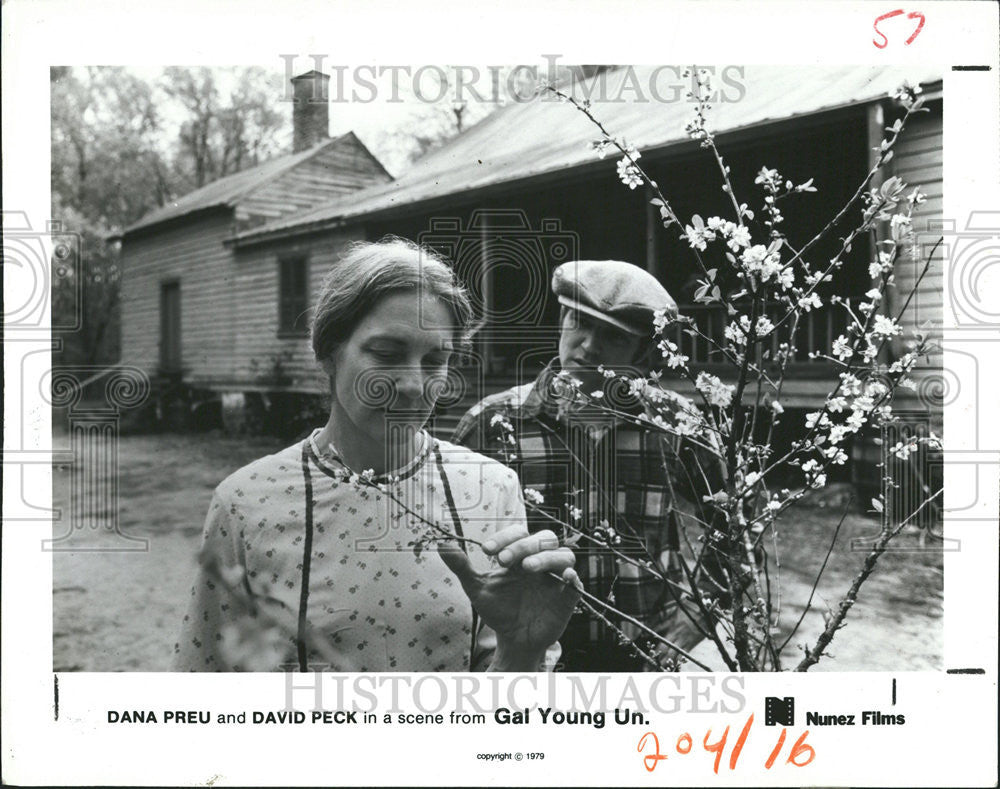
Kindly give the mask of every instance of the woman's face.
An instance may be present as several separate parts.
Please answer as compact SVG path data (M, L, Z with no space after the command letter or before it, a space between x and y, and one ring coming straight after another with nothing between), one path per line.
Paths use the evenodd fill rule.
M416 292L403 291L384 296L360 321L350 337L337 348L326 368L333 379L334 408L339 410L357 433L383 443L389 434L389 425L413 429L421 428L429 417L447 375L449 361L454 349L454 325L450 311L442 301L432 296L422 296Z

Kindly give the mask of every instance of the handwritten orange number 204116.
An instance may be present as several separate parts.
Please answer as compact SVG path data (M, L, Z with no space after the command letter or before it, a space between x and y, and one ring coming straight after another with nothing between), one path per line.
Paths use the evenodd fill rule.
M661 753L658 737L654 732L646 732L639 741L637 749L640 753L646 752L648 742L653 753L646 753L642 759L647 771L652 772L660 762L667 759L669 755ZM809 731L807 730L794 742L786 762L802 768L815 759L815 750L805 742ZM717 775L728 738L730 727L726 726L720 739L710 744L711 728L707 731L703 739L703 747L705 751L715 754L714 771ZM755 716L751 714L744 725L737 739L729 758L729 769L734 770L749 735ZM786 740L787 730L782 728L777 741L764 765L767 770L772 768ZM685 732L678 737L675 747L677 753L684 755L690 753L693 747L693 740L690 734Z

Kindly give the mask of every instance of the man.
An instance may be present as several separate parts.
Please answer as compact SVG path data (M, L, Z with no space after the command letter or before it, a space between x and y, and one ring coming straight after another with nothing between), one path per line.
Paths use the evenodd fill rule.
M683 591L689 587L679 551L684 533L687 545L701 545L702 524L711 520L702 502L712 481L719 478L704 453L687 440L649 428L642 401L606 371L644 375L654 343L654 314L659 311L675 317L677 305L657 279L637 266L619 261L576 261L560 265L551 284L561 306L559 354L534 381L486 398L464 415L452 440L506 463L517 472L525 489L530 530L555 529L558 520L569 525L564 536L574 542L578 572L587 591L687 650L707 635L697 607ZM611 616L612 626L583 611L573 617L561 641L563 651L560 667L567 671L622 671L647 669L649 662L623 643L619 630L651 652L676 658L676 653L653 646L642 629L622 618ZM671 415L694 410L689 400L662 388L654 391L669 425ZM690 569L698 565L690 550L684 560ZM709 578L704 586L719 590ZM653 573L642 565L652 560Z

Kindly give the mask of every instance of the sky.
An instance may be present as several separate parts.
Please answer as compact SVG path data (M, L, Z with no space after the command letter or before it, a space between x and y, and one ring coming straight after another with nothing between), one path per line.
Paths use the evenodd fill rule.
M438 79L444 68L436 66L413 67L407 72L398 67L380 75L371 73L374 67L369 64L354 66L324 64L324 71L330 75L330 136L335 137L352 130L382 162L393 175L398 175L409 166L407 140L411 132L421 128L450 121L448 113L457 92L455 88L444 93ZM505 83L504 75L484 67L464 67L460 92L467 103L467 126L482 118L499 105L491 99L502 96ZM279 60L265 64L237 64L262 67L271 76L276 104L285 107L287 122L278 139L283 150L291 150L292 128L291 124L292 104L285 98L289 74L299 74L310 69L313 64L306 56L289 63ZM165 136L172 137L186 115L184 109L161 92L161 118L169 128ZM129 66L128 71L147 82L155 84L162 77L163 67ZM217 79L221 92L227 92L232 77L223 69L218 69Z

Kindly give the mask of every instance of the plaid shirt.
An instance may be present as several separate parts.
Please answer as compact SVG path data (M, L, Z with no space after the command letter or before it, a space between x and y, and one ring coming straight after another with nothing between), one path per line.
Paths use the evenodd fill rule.
M462 418L452 440L504 463L516 471L527 493L529 530L562 530L552 518L571 523L587 535L610 535L616 551L641 561L653 558L662 574L687 588L678 553L684 526L691 542L696 543L710 517L701 500L708 490L699 466L707 471L711 466L689 440L638 426L633 419L643 413L637 397L618 397L605 402L632 418L607 416L602 422L561 414L557 375L559 362L555 359L535 381L485 398ZM654 575L585 538L574 544L578 572L586 590L667 637L685 615L678 611L676 592ZM616 632L584 613L574 616L562 640L565 670L629 670L643 666L619 646ZM688 399L664 390L663 412L669 424L670 415L694 407ZM642 632L627 622L615 622L633 639ZM533 507L531 489L541 494L544 502Z

